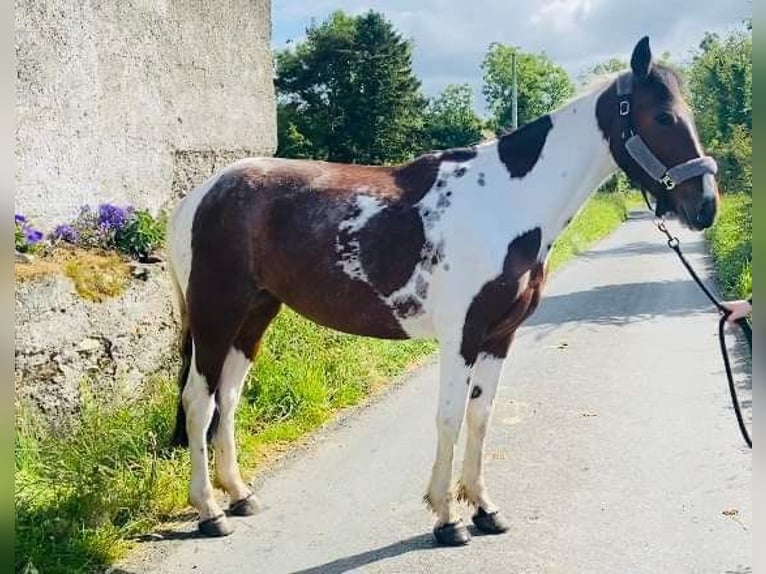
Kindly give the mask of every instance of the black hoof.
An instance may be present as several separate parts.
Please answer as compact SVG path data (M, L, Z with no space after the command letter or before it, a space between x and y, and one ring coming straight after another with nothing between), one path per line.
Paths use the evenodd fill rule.
M451 546L463 546L470 542L470 535L462 520L452 523L448 523L435 527L433 533L436 540L440 545Z
M200 533L205 536L210 537L220 537L227 536L233 532L233 530L228 523L225 515L221 514L221 515L199 522L198 527Z
M482 532L488 534L500 534L506 532L510 529L510 525L498 510L488 514L484 509L479 508L472 518L472 520L476 527Z
M260 510L254 493L251 492L248 496L238 501L230 503L229 510L230 515L242 517L254 515Z

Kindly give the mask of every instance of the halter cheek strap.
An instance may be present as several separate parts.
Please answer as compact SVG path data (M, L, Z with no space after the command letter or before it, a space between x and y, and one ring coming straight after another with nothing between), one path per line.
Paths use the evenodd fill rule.
M685 181L707 174L715 175L718 169L715 160L708 156L697 157L669 168L654 154L635 129L632 118L631 110L633 75L630 71L617 77L616 87L619 105L619 114L623 122L622 138L625 149L634 161L651 177L669 191Z

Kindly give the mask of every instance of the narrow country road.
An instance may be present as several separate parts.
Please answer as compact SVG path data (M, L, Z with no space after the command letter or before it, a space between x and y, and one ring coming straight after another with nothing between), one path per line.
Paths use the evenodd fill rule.
M236 532L226 539L173 538L147 544L118 572L176 574L397 572L402 573L742 573L751 572L752 519L751 488L752 457L738 433L717 348L717 317L658 234L647 216L637 214L615 233L551 277L541 308L519 332L503 376L488 442L487 479L492 495L511 521L512 531L502 536L475 536L467 548L437 548L431 540L432 518L421 503L435 451L436 367L432 361L378 401L319 434L314 444L268 475L257 490L265 510L250 519L234 519ZM683 231L681 239L694 264L710 276L702 236ZM740 384L749 398L749 370L740 352L738 363Z

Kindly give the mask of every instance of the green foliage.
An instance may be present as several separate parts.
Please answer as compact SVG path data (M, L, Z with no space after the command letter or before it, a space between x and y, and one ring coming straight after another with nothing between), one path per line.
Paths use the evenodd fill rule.
M595 80L603 76L607 76L621 71L628 70L630 66L627 61L617 58L610 58L610 59L595 65L581 73L578 77L578 81L582 86L586 86Z
M15 550L16 572L30 563L46 574L92 572L123 554L128 547L127 538L141 532L176 509L185 506L187 486L178 478L189 474L188 455L180 451L169 451L164 445L168 444L177 389L173 381L150 381L143 396L133 400L123 397L107 406L85 391L82 407L76 419L69 426L53 431L34 424L35 417L23 409L17 409L15 467L16 545Z
M492 114L491 121L496 132L511 126L512 64L512 54L517 53L518 117L520 126L556 108L574 94L574 86L567 72L560 66L554 63L544 54L531 54L523 52L520 49L495 42L490 45L481 66L483 73L484 84L483 91Z
M597 193L592 196L565 230L555 241L548 262L548 268L551 273L576 255L589 248L592 244L608 235L626 220L630 199L629 195L622 193L601 194Z
M430 100L424 116L426 148L434 150L466 146L478 142L482 135L482 122L475 112L472 91L469 85L465 84L459 85L452 84L447 86L438 97Z
M695 119L700 136L710 153L719 160L721 169L719 179L722 189L727 192L737 192L752 193L752 30L734 32L723 38L716 34L708 33L703 40L689 70L692 105L695 110Z
M421 148L422 117L425 101L420 94L420 83L412 72L412 44L404 39L382 15L373 11L357 16L349 16L338 10L320 25L312 25L307 31L306 39L295 47L275 53L277 76L275 83L278 95L279 139L277 155L284 157L309 157L334 161L379 164L399 162L410 158Z
M718 280L725 298L744 298L752 295L752 197L744 194L734 194L724 197L718 218L714 226L705 232L709 240Z
M136 209L126 222L124 227L118 230L115 235L115 242L117 249L129 255L139 257L145 257L164 243L167 231L167 215L164 211L155 219L148 210Z

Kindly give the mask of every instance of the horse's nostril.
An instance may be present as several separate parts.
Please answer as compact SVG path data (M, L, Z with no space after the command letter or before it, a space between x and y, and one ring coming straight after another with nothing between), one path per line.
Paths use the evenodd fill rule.
M711 226L714 221L717 208L715 199L705 199L702 204L697 215L697 223L704 228Z

